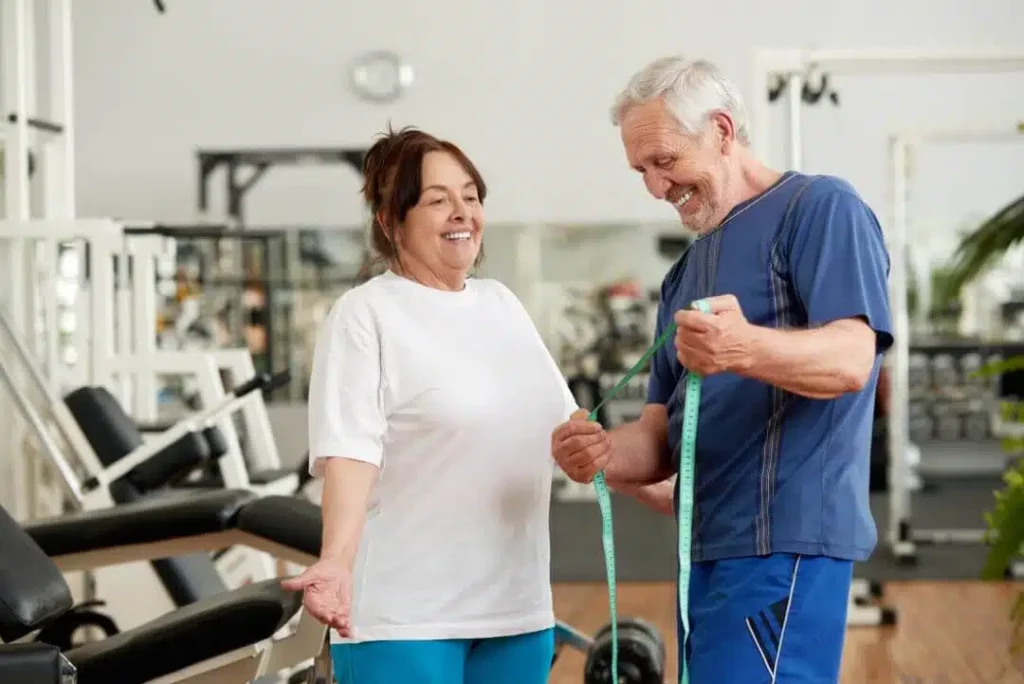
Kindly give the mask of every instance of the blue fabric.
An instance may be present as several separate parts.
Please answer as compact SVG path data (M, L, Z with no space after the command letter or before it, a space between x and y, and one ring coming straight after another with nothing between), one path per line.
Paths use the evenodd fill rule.
M697 563L693 569L690 591L690 613L691 631L686 650L691 684L833 684L838 683L846 628L848 599L853 573L853 562L820 556L801 556L790 554L777 554L764 557L752 557Z
M718 229L697 239L667 274L661 288L656 335L672 322L674 313L696 299L719 294L735 294L748 320L756 325L780 328L805 328L848 317L863 317L876 332L878 357L869 382L863 390L828 401L807 399L731 373L714 374L703 380L697 439L693 560L698 561L786 552L858 560L867 559L878 539L868 504L870 447L875 390L882 353L893 343L887 284L889 260L877 218L849 184L831 176L810 176L789 172L762 194L736 207ZM669 446L677 469L686 373L677 361L673 345L667 345L652 358L648 402L666 404L669 418Z
M526 634L495 638L409 641L374 641L331 645L331 656L336 684L543 684L547 682L554 654L554 629L548 629Z

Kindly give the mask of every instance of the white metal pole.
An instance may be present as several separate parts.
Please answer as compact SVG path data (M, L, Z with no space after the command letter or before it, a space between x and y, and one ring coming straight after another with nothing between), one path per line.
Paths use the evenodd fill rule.
M134 322L131 307L132 290L129 276L130 262L136 267L139 260L130 258L127 239L125 239L119 252L114 255L113 263L116 273L114 300L116 309L115 319L116 335L114 340L115 354L122 355L133 355L132 335ZM118 387L118 395L123 406L129 407L134 404L135 378L130 374L122 374L114 384Z
M91 353L91 372L90 383L106 387L111 391L115 391L110 362L114 351L113 331L114 327L114 287L113 258L122 240L104 236L93 236L89 241L90 253L91 299L90 327Z
M170 245L173 249L173 240L156 235L135 235L124 238L133 262L131 295L133 327L130 354L146 356L156 353L157 298L156 287L156 260ZM155 422L158 416L156 376L153 372L142 370L133 374L133 388L135 417L140 421Z
M907 450L910 442L909 427L909 369L910 329L907 303L906 248L907 222L907 186L908 178L906 142L899 136L893 136L890 142L892 171L891 200L891 217L889 234L890 272L890 305L894 334L894 342L890 353L891 393L889 424L889 542L895 554L900 557L914 555L910 526L910 500L906 477Z
M51 69L50 87L51 91L51 110L58 122L63 128L63 133L56 142L61 158L59 168L61 174L58 199L60 210L59 218L72 218L77 217L75 167L75 128L73 74L72 12L71 0L51 0L50 23Z
M27 0L4 0L2 14L4 66L3 111L17 114L16 123L6 127L4 175L5 189L5 219L22 220L30 217L27 116L29 103L28 25L29 11ZM27 476L23 441L24 432L13 411L5 411L3 419L5 434L8 440L7 475L4 479L7 489L4 498L15 518L23 519L28 515ZM34 332L34 326L28 326L25 280L25 263L28 256L25 238L14 238L7 243L6 264L7 285L5 294L9 297L9 310L21 335ZM21 379L15 375L11 380L17 382Z
M48 96L47 120L62 127L62 133L45 136L45 143L42 147L42 168L45 180L43 217L50 219L73 219L76 214L75 195L73 82L72 67L71 0L49 0L46 29L46 40L48 51ZM74 312L74 305L67 307L58 306L54 287L50 287L44 294L46 301L47 333L47 376L53 389L59 389L65 374L65 365L61 355L59 321L62 314ZM54 243L54 252L46 263L53 265L61 252L59 243ZM63 278L59 273L54 272L55 281ZM76 326L80 326L82 321L76 321ZM78 249L80 255L84 250Z
M804 75L794 73L789 80L787 94L787 109L789 126L788 137L788 162L783 168L798 171L803 171L802 122L802 92L804 80Z
M749 108L751 116L750 129L752 139L751 145L756 157L766 164L771 165L770 125L771 110L767 100L770 76L760 57L760 53L755 51L754 58L753 80L752 91L753 95Z

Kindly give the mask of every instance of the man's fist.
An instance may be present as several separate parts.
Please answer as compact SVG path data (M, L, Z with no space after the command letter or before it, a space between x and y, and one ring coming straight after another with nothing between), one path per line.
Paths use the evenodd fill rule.
M678 360L683 367L701 376L724 372L735 372L747 369L751 363L751 333L753 328L744 315L735 295L728 294L708 298L709 314L693 308L677 311L674 317L677 326L675 344Z
M604 469L610 460L612 452L611 441L602 426L597 422L588 420L589 411L581 409L573 413L569 420L554 429L551 439L552 457L571 480L582 483L590 483L596 474Z

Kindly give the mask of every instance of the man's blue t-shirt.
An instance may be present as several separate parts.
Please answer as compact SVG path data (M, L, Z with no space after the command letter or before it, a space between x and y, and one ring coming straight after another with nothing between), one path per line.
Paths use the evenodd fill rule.
M877 359L869 384L860 391L828 400L809 399L733 373L713 374L703 379L698 426L692 558L695 562L784 552L864 561L874 549L878 535L869 507L869 453L877 377L882 353L893 343L887 281L890 261L877 217L847 182L837 178L788 172L763 193L735 207L717 229L697 239L664 278L658 310L657 336L671 323L675 312L704 297L733 293L750 324L783 329L820 326L839 319L861 317L876 331ZM674 465L678 469L686 372L676 358L674 346L668 343L652 357L648 402L666 405L669 419L669 444Z

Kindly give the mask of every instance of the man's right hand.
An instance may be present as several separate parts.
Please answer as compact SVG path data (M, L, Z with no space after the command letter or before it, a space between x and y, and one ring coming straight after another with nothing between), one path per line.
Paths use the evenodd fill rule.
M594 421L588 420L589 412L582 408L571 414L570 419L554 429L551 439L551 449L554 460L571 480L581 483L590 483L596 474L604 469L609 462L612 454L612 445L608 435L600 424Z

